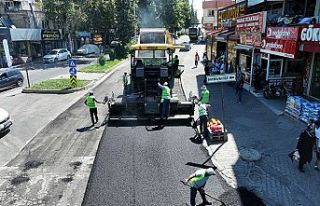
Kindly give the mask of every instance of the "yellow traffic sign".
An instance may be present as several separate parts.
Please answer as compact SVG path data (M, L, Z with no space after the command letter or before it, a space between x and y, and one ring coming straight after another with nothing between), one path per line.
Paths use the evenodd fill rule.
M70 82L72 86L72 87L76 87L77 85L77 76L70 76Z

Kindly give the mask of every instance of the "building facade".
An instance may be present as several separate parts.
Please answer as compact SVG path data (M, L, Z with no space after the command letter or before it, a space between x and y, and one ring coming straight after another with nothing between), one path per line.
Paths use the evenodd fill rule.
M209 31L213 29L216 29L218 25L217 22L218 14L218 10L222 8L227 7L234 4L236 2L233 0L204 0L202 4L203 11L202 24L205 30Z

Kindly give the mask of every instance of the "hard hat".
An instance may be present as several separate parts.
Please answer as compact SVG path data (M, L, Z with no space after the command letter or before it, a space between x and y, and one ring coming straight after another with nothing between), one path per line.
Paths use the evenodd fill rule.
M213 169L214 168L208 168L207 170L206 168L206 173L209 175L214 175L215 173Z
M164 82L164 84L162 85L167 86L168 84L168 82Z
M202 90L206 90L207 88L204 84L201 88Z

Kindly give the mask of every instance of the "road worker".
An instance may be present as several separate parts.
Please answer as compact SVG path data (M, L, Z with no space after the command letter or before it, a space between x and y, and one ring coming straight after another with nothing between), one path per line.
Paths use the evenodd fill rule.
M124 72L123 77L123 81L124 89L126 89L128 85L128 77L127 72Z
M89 109L91 119L92 123L92 125L96 124L98 121L98 117L96 103L103 103L101 102L96 100L94 96L92 91L91 90L86 98L85 103ZM95 118L96 121L94 121L94 116Z
M208 106L210 105L205 104L200 101L198 104L198 110L200 122L200 133L204 136L202 137L207 138L208 136L208 130L207 126L208 120Z
M170 111L169 112L170 106L170 101L171 91L168 85L168 82L164 82L164 83L162 86L159 82L158 85L161 89L162 90L161 99L160 109L161 113L161 122L164 118L165 117L167 119L169 115Z
M190 175L188 179L185 180L187 185L191 186L190 187L190 202L191 206L195 206L196 205L196 201L195 201L197 193L198 190L200 194L203 202L198 206L211 205L212 205L206 198L205 192L204 188L207 181L210 176L215 175L213 168L209 168L207 169L200 169L198 170L194 173Z
M209 104L210 94L210 92L204 84L201 88L201 96L200 101L204 104Z

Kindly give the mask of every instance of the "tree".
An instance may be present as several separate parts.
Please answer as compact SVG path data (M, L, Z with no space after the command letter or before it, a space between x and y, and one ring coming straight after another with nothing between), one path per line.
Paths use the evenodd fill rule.
M135 24L134 23L135 19L134 14L134 6L135 2L134 1L126 0L119 0L115 1L115 19L116 31L116 35L119 39L120 40L125 43L128 43L134 35Z

